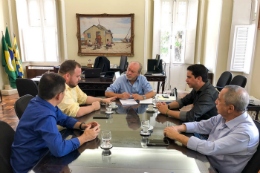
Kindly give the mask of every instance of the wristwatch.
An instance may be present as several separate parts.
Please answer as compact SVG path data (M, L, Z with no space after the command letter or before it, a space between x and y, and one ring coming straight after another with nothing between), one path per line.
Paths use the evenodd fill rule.
M144 94L143 97L144 101L146 98L146 96Z
M85 122L82 122L79 127L80 129L81 130L85 130L81 128L82 124L85 124Z

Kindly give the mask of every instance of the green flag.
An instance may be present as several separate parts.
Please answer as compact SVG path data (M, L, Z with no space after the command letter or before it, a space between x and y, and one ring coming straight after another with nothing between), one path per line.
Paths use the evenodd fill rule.
M2 38L2 66L5 67L5 71L8 75L11 86L11 87L16 88L16 84L15 81L17 77L17 76L16 72L15 67L12 63L12 62L9 52L4 36Z

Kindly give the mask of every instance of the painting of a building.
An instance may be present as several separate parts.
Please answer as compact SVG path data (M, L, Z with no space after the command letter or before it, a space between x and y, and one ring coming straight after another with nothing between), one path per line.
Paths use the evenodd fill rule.
M97 26L95 25L92 26L83 32L84 38L85 39L87 44L89 44L89 41L91 41L91 43L94 43L97 38L97 40L100 46L102 45L106 45L107 44L107 40L111 42L113 38L113 36L111 30L106 29L105 27L99 24Z

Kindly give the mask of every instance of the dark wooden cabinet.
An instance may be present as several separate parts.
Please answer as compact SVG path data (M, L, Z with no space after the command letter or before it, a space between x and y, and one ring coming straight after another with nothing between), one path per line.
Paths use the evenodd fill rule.
M49 72L47 71L51 72L58 73L59 67L60 66L51 66L35 65L28 65L27 67L26 65L26 70L27 78L33 78L37 76L40 76L46 72Z

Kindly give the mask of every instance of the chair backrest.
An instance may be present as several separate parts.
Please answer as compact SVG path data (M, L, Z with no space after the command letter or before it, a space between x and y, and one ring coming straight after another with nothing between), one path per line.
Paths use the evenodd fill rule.
M27 94L28 95L25 95L19 98L15 103L14 107L16 114L19 119L21 119L22 116L27 106L32 98L35 98L31 95Z
M122 72L126 71L127 67L127 56L121 55L120 64L120 66L119 67Z
M232 74L232 73L228 71L224 71L226 72L223 72L218 80L217 84L216 85L216 89L217 87L218 91L221 91L223 88L224 87L230 83L233 75Z
M35 82L29 79L17 78L16 80L16 84L19 96L21 97L27 94L29 94L35 97L38 93L38 87L35 83Z
M110 62L106 57L102 56L98 56L95 60L94 64L94 68L101 68L102 72L110 71Z
M257 150L253 156L247 164L243 171L241 172L244 173L257 173L260 169L260 163L259 165L260 157L260 145L258 145ZM254 120L255 124L258 129L260 135L260 122ZM260 137L259 135L259 139L260 141Z
M241 75L238 75L234 77L231 81L229 85L236 85L240 86L244 88L245 87L247 82L247 78L245 76Z
M12 169L10 162L11 152L11 147L14 140L14 135L15 133L11 126L5 122L1 121L0 122L0 132L1 130L0 137L0 172L5 173L11 173L13 172Z

